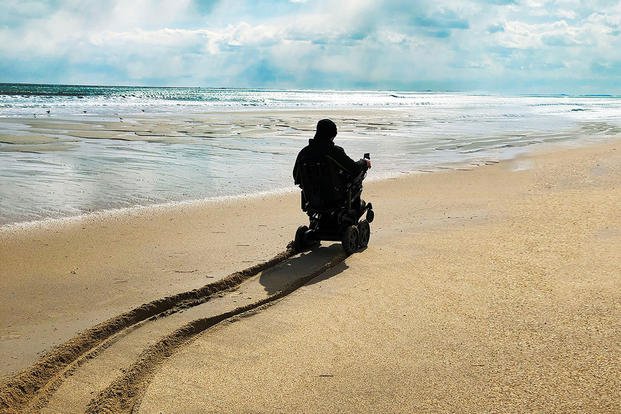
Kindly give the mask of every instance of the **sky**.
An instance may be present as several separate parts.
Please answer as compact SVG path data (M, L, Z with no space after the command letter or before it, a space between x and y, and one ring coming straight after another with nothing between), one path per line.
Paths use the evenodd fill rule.
M304 89L416 90L527 93L568 93L621 94L621 0L277 0L115 0L103 1L51 0L44 1L0 0L0 82L170 86L237 87Z

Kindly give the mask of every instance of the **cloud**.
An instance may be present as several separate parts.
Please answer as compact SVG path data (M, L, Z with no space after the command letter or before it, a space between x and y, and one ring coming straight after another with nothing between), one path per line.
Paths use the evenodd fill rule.
M435 13L427 15L422 15L414 16L413 21L413 25L420 27L428 27L442 29L468 29L469 25L468 21L458 16L455 12L443 10L439 13Z
M249 0L180 0L176 1L148 0L97 2L77 2L73 0L23 1L6 0L0 4L0 81L64 82L225 86L323 88L478 89L515 90L515 78L538 89L547 89L554 79L568 79L569 87L577 90L594 84L593 79L618 90L620 82L617 62L621 61L621 2L604 0L530 0L514 1L492 0L410 0L346 0L335 2L326 0L253 2Z
M488 33L495 33L504 32L505 30L504 25L502 24L494 24L490 26L489 26L487 30Z

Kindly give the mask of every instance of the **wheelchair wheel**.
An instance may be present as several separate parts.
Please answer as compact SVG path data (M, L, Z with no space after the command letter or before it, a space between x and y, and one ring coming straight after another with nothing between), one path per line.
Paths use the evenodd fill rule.
M294 246L296 250L301 251L305 249L306 247L307 242L306 237L306 232L308 231L308 227L306 226L301 226L296 230L294 242Z
M367 210L366 217L366 221L369 223L373 222L374 218L374 212L371 207Z
M367 220L363 220L358 223L359 240L359 244L360 248L364 248L368 246L368 244L370 237L370 226L368 221Z
M342 245L345 252L349 255L353 253L358 250L359 235L358 228L354 225L349 225L345 230L342 237Z

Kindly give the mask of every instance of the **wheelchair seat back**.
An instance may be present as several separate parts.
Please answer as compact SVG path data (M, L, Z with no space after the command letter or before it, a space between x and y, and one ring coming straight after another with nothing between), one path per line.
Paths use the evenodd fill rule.
M306 160L302 162L300 173L300 178L304 201L303 209L306 211L313 211L324 212L336 209L345 205L347 201L346 179L333 162L324 157L318 159L310 160Z

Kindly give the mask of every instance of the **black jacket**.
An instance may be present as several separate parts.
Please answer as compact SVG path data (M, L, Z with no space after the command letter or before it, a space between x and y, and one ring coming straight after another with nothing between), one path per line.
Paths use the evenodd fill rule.
M345 152L343 148L334 144L332 140L320 140L316 139L309 139L309 144L298 153L293 172L294 183L298 186L301 182L299 175L299 171L300 165L304 162L326 158L332 161L350 180L354 178L363 171L367 170L367 164L365 160L353 161Z

